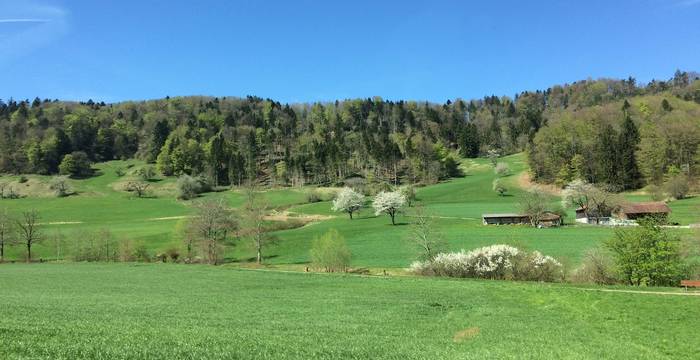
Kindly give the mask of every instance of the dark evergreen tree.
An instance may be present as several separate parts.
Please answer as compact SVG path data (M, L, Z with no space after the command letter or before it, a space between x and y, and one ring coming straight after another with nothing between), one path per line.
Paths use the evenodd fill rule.
M638 167L635 154L637 150L640 139L639 132L632 118L627 114L623 122L617 146L619 157L619 183L624 190L637 188L641 180L641 174Z

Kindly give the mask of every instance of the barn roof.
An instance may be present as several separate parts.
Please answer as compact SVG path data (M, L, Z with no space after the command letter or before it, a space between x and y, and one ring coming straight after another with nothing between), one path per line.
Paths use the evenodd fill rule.
M483 214L482 217L487 218L495 218L514 217L526 217L527 215L512 213L495 213L493 214Z
M541 217L541 221L553 221L557 220L561 218L559 215L552 213L546 213Z
M669 213L672 211L665 202L642 202L640 203L631 203L625 204L621 206L621 212L628 214L637 214L660 213Z

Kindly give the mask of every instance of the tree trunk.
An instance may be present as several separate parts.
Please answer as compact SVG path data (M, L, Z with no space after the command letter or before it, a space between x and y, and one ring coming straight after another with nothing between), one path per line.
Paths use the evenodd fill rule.
M349 217L352 221L353 217L353 212L350 211L349 213Z
M262 258L261 249L259 245L257 247L257 264L262 264Z
M391 218L392 224L392 225L396 225L395 222L395 213L391 212L392 213L389 213Z
M27 257L26 262L29 263L31 262L31 244L29 243L27 243Z

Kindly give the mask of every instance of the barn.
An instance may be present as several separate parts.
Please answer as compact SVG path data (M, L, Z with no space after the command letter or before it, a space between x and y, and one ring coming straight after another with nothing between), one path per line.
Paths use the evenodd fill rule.
M482 214L483 225L495 225L518 224L530 224L530 220L529 216L525 215L518 214L512 213L503 213L499 214Z
M614 215L621 220L636 220L647 217L653 217L662 220L667 220L669 213L670 215L671 210L665 202L643 202L639 203L630 203L622 205Z
M512 213L504 213L500 214L482 214L482 221L484 225L503 225L520 224L531 225L531 219L528 215ZM561 225L561 218L559 215L549 212L548 212L542 216L537 227L548 227Z

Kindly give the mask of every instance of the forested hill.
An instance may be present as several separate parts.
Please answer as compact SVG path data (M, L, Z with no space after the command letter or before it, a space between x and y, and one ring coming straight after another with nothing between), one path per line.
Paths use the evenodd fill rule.
M505 154L528 150L536 179L545 182L565 181L578 175L595 182L610 182L625 188L639 187L645 181L655 181L675 167L691 172L696 170L700 121L700 84L696 73L678 72L669 81L654 81L642 86L633 79L586 80L550 88L545 91L522 92L514 98L489 96L478 100L453 100L442 104L408 101L385 101L379 98L290 105L251 96L245 98L181 97L147 101L109 104L89 102L79 103L52 100L0 101L0 173L58 173L62 162L84 159L93 162L136 157L154 163L164 175L202 174L218 185L245 183L249 178L268 185L311 183L337 183L351 176L362 176L369 181L430 183L456 174L456 156L473 157L484 155L491 149ZM637 171L645 176L641 181Z

